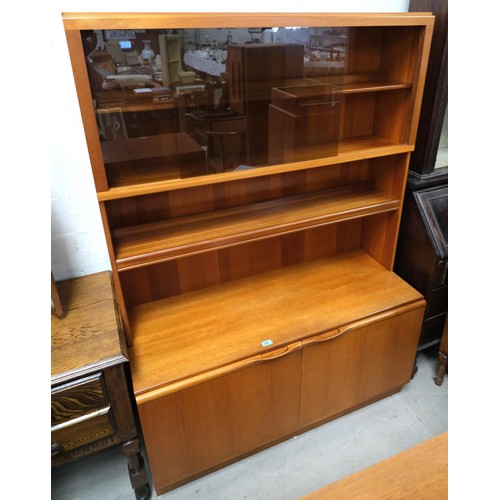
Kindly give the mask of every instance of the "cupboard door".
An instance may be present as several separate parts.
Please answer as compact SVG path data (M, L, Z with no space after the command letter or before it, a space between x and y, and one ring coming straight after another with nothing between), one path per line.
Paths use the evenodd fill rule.
M373 317L303 341L303 362L300 419L300 427L304 428L340 414L398 389L410 380L412 372L425 303L424 301Z
M300 391L301 342L297 342L286 347L239 362L218 371L224 373L219 376L216 372L207 374L205 381L194 385L182 384L188 388L139 404L139 412L154 483L158 495L194 477L224 465L247 453L268 445L298 430Z

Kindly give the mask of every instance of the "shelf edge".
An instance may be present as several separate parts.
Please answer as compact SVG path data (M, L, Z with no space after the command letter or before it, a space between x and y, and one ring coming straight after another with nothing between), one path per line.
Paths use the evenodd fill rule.
M340 154L337 156L297 162L274 166L258 167L252 170L207 175L185 179L158 181L130 186L116 187L97 193L98 200L103 202L138 196L209 185L265 176L323 167L349 162L412 152L414 148L414 144L400 144L373 148L361 151L355 150Z

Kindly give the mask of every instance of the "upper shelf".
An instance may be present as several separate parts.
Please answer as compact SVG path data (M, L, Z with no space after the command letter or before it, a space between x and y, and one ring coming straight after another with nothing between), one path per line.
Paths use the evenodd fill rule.
M301 35L297 40L295 30L278 26L277 31L262 30L262 43L241 41L248 35L248 27L231 34L233 43L226 43L224 22L218 34L221 42L210 50L202 50L192 42L192 30L199 29L195 15L180 16L182 27L177 29L185 39L186 52L183 57L186 66L181 79L167 86L159 70L176 61L179 55L163 50L160 41L168 19L160 13L154 21L162 24L161 30L148 24L152 20L149 16L126 17L132 23L145 21L144 31L140 36L150 41L156 55L154 63L136 65L134 53L125 53L115 43L120 33L111 33L104 50L94 48L103 28L100 21L93 28L92 36L72 31L77 25L97 22L95 18L69 13L64 22L74 25L67 34L72 54L75 53L75 77L79 83L81 102L94 112L83 114L96 187L102 201L311 168L367 158L413 151L420 98L423 91L426 60L423 56L429 41L433 18L428 15L363 15L338 16L329 14L310 17L291 16L301 19ZM325 60L325 54L310 51L310 37L313 36L317 43L318 31L328 38L332 33L342 33L342 45L334 48L345 53L345 58L333 53ZM206 63L198 73L190 71L184 57L196 50ZM139 55L142 46L139 38L126 40ZM190 141L195 143L187 156L183 145ZM250 21L253 17L231 17L231 21ZM133 156L126 145L134 145ZM226 72L212 66L225 66ZM150 137L160 138L155 145ZM110 17L101 21L115 23ZM257 17L263 22L268 16ZM314 19L319 25L309 24Z
M310 227L398 209L400 200L369 185L362 184L343 188L323 191L228 209L163 221L150 224L119 229L112 232L118 269L122 271L183 256L191 255L207 251L299 230L305 227Z

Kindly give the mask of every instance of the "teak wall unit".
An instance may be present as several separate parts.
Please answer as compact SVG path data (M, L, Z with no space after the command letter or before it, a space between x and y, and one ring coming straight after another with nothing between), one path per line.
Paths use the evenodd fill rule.
M410 153L414 148L434 18L430 13L374 14L75 14L63 16L99 203L129 349L132 382L155 487L158 495L226 464L400 390L410 380L425 303L422 296L392 272ZM164 164L139 163L117 175L104 163L82 44L81 30L188 29L253 26L341 27L347 30L344 69L298 83L322 88L331 84L335 97L338 135L335 147L303 144L285 155L287 163L253 166L221 173L171 179ZM277 86L293 98L304 92L287 91L287 82L281 80Z

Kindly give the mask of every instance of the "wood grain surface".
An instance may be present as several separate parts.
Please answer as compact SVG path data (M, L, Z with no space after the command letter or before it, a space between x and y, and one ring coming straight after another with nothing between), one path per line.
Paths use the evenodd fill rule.
M81 376L127 360L125 347L122 334L119 329L115 304L110 276L110 272L98 273L58 283L58 289L64 309L65 314L62 318L52 317L51 328L51 363L52 385L63 382L69 377L73 379L77 376Z
M290 343L392 308L421 300L421 295L362 251L354 251L329 259L323 259L262 274L170 298L147 303L132 309L130 319L135 339L133 348L129 350L134 391L137 396L186 378ZM272 339L272 347L262 347L261 342Z
M325 487L302 498L302 500L321 500L325 499L346 500L390 500L401 499L424 500L446 500L448 496L448 433L446 432L396 455Z
M399 200L370 186L353 186L348 189L327 191L293 197L220 211L117 230L113 234L116 250L117 267L122 270L153 262L157 262L241 243L337 221L399 209Z

